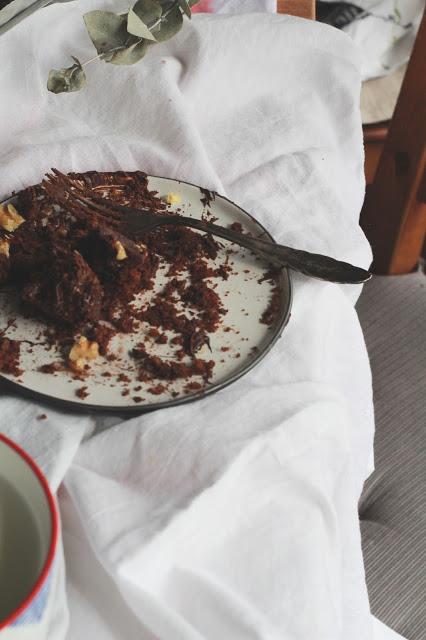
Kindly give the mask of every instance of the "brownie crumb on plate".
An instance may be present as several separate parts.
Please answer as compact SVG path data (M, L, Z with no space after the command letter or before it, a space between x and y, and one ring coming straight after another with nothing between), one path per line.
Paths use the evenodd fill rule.
M20 354L21 344L19 341L10 339L6 337L0 337L0 372L1 372L15 376L20 376L23 372L20 366Z

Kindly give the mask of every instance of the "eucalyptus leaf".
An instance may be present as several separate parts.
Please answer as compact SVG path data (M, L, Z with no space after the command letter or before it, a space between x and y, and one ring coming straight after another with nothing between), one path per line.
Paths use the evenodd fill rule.
M146 53L149 44L147 40L134 39L137 40L132 44L126 48L116 52L106 61L116 65L130 65L134 64L143 58Z
M111 61L110 58L114 55L111 50L125 48L133 43L132 39L127 30L127 17L110 12L98 10L94 10L84 15L84 19L88 33L99 55L100 54L106 54L102 58L106 61Z
M128 13L127 22L127 30L130 34L149 40L156 41L156 39L147 26L131 8Z
M108 63L119 65L131 65L142 59L146 53L149 46L156 41L162 42L171 38L182 28L184 14L191 18L191 7L196 4L198 0L138 0L134 6L125 14L117 14L106 11L96 10L85 14L84 19L88 33L99 55L85 62L84 65L98 58ZM77 91L85 84L86 78L82 65L77 58L73 58L75 63L70 68L52 69L49 74L48 83L48 90L57 93ZM55 0L37 0L34 4L40 7ZM29 0L17 0L17 2L26 2ZM60 2L68 0L56 0Z
M161 23L156 27L152 29L152 33L155 35L157 42L162 42L169 39L179 32L182 27L183 21L183 16L178 4L176 4L162 16Z
M179 5L188 18L191 19L192 14L191 13L191 9L188 0L178 0Z
M155 23L161 16L163 11L162 7L158 1L154 0L138 0L132 9L136 15L140 18L144 24L150 26Z
M78 91L86 84L86 77L80 62L77 58L73 57L75 64L68 68L56 69L52 69L49 73L47 84L48 90L56 94L61 93Z

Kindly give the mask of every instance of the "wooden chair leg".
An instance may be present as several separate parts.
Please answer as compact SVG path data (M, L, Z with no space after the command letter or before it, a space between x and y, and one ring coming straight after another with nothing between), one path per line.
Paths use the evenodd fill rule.
M389 128L389 121L386 122L364 125L363 130L365 157L365 174L367 186L373 182L377 169Z
M374 257L373 268L374 273L391 274L408 273L414 269L421 254L426 232L426 76L424 64L426 57L426 11L420 27L385 143L372 184L368 187L360 221L363 228L372 245Z

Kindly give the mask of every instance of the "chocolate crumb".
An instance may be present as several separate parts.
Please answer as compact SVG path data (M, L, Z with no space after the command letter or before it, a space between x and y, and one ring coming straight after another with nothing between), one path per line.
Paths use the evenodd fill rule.
M272 291L272 295L267 308L263 313L260 320L261 323L270 326L274 323L280 308L280 293L278 287L274 287Z
M83 386L75 391L75 395L81 399L85 399L89 394L87 386Z
M185 391L188 392L196 390L199 390L203 388L203 385L195 381L194 381L187 383L185 386Z
M148 388L148 392L153 395L159 395L165 392L166 391L166 387L164 385L158 384L158 385Z
M243 227L241 223L236 221L229 225L229 229L241 233L243 233Z
M215 200L215 196L216 196L215 192L211 191L207 189L203 188L200 187L200 191L203 196L200 200L201 202L205 207L210 206L211 202Z

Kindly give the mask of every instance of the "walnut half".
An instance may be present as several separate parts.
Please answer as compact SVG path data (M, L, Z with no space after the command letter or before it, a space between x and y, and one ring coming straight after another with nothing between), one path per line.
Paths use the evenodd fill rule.
M165 201L170 205L176 204L180 204L181 202L181 197L178 193L170 192L165 196Z
M96 359L99 355L99 346L97 342L90 342L85 336L81 336L76 341L70 351L68 357L72 367L78 370L83 370L87 362L87 361Z
M5 231L12 232L16 230L25 220L18 212L15 207L11 204L4 205L0 205L0 225Z
M120 241L116 241L114 245L116 252L116 260L121 261L127 258L127 254L124 247Z

